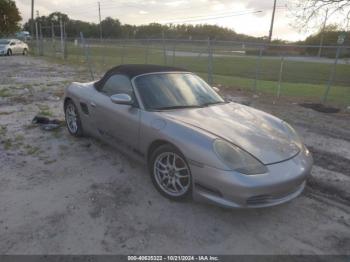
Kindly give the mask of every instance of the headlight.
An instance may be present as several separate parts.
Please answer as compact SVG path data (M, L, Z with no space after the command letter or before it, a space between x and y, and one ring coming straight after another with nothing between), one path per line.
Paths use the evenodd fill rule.
M248 153L238 147L231 144L225 141L221 140L215 140L213 146L215 152L221 161L225 164L231 169L244 174L249 175L262 174L268 171L265 165L264 165L258 160Z
M300 149L303 145L302 140L298 134L291 125L284 121L282 123L286 132L293 143L294 142Z

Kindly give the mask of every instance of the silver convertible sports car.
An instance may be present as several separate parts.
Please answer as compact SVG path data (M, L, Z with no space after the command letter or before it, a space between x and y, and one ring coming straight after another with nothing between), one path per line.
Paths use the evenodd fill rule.
M226 207L239 208L251 208L271 206L286 202L298 196L303 190L313 162L311 155L294 129L287 123L269 114L240 104L224 101L217 92L198 76L183 69L152 65L121 65L109 70L99 81L87 83L73 83L65 90L64 109L68 131L75 136L86 134L99 138L147 164L154 186L164 196L174 200L181 200L191 197L197 200L202 200Z

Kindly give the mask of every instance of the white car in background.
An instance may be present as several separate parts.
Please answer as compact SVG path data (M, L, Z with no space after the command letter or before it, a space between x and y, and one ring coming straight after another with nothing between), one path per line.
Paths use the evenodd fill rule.
M25 42L29 40L31 40L31 36L29 32L27 31L20 31L22 32L17 32L16 34L16 38L23 40Z
M29 49L27 44L22 41L15 39L0 39L0 55L6 55L10 56L14 54L20 54L27 55Z

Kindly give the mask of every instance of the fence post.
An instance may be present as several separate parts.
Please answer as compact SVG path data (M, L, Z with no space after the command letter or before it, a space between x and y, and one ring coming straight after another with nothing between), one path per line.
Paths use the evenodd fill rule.
M258 83L260 76L261 60L262 59L263 47L260 47L259 51L259 55L257 56L256 65L254 87L254 92L257 92L258 87Z
M145 64L148 64L148 59L149 45L149 39L147 39L145 51Z
M173 56L172 61L174 67L175 64L176 50L176 47L174 43L173 50Z
M35 55L39 55L40 54L39 43L39 35L38 26L38 22L35 22L36 37L36 44L37 54Z
M52 42L53 56L56 56L56 52L55 39L55 31L53 22L51 22L51 32Z
M124 64L124 52L125 46L122 42L121 55L121 64Z
M162 39L163 49L163 53L164 65L167 65L167 58L166 49L165 38L165 34L163 29L162 34Z
M335 60L332 68L329 80L323 97L322 102L325 103L326 103L330 90L333 84L336 73L337 66L340 54L341 48L340 44L337 49L336 54Z
M211 86L213 83L213 68L212 61L213 63L212 45L210 38L208 38L208 82Z
M64 56L64 47L63 32L63 25L61 17L60 20L60 29L61 45L61 55Z
M65 27L66 25L64 21L63 25L64 41L64 52L63 56L64 54L64 59L66 60L68 56L67 44L67 40L66 29Z
M40 22L39 25L39 31L40 47L40 54L38 55L43 56L44 54L44 49L43 51L44 46L43 42L42 27Z
M85 51L86 62L87 62L89 69L90 75L92 80L94 80L94 77L92 68L90 58L89 51L86 44L84 37L82 32L80 32L81 41L83 45L83 47Z
M278 88L277 93L277 98L280 98L281 88L282 79L284 64L284 57L281 57L280 71L279 74Z

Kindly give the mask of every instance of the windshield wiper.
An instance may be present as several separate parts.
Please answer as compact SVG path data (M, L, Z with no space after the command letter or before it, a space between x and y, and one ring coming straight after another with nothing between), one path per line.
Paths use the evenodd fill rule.
M223 101L216 101L214 102L210 102L201 104L201 107L206 107L211 105L220 104L225 104L229 102Z
M191 108L199 108L203 106L199 105L180 105L178 106L170 106L166 107L154 108L154 110L167 110L176 109Z

